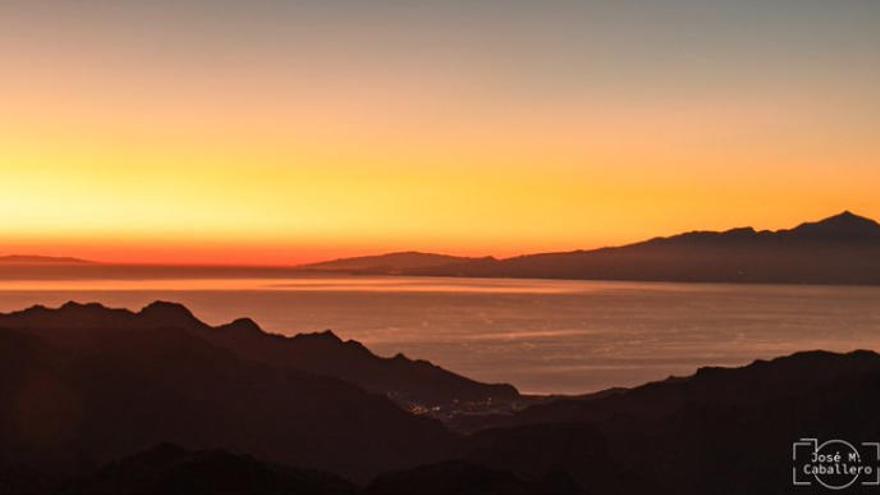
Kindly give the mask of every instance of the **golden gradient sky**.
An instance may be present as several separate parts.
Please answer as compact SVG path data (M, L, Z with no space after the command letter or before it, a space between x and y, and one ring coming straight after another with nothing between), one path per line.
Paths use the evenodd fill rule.
M694 229L721 229L744 225L777 229L847 209L878 218L880 207L880 1L551 1L487 0L478 2L322 1L132 1L0 2L0 252L78 256L109 261L275 264L408 249L478 255L590 248Z

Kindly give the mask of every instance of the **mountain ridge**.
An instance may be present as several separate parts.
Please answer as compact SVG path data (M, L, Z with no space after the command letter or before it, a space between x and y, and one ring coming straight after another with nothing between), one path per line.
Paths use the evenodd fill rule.
M696 230L669 236L662 236L619 246L612 246L593 249L527 254L498 259L493 257L468 258L441 265L431 264L410 267L400 266L385 269L375 266L369 270L335 270L333 266L345 266L345 258L324 266L331 272L416 276L613 280L695 282L794 283L880 285L880 225L874 220L846 211L817 221L803 222L789 229L759 230L749 226L732 228L724 231ZM392 254L365 258L381 259ZM441 261L444 255L430 255Z
M211 340L211 327L195 326L186 307L168 303L154 303L138 313L91 304L68 303L55 310L36 306L23 311L0 315L0 432L0 465L35 464L60 474L89 468L160 442L170 442L197 449L223 447L249 453L269 461L340 473L352 479L367 479L392 467L403 467L438 458L454 437L436 419L410 414L384 395L370 392L355 383L292 366L278 366L252 359Z
M697 230L666 236L661 236L619 246L526 254L506 258L453 256L445 254L410 251L338 259L303 265L270 267L130 265L92 262L75 258L53 258L17 255L0 257L0 264L9 267L0 273L1 278L50 279L60 273L76 278L127 278L135 274L146 278L192 276L213 278L221 276L277 278L307 274L332 274L563 279L700 282L879 285L880 279L880 225L875 221L846 210L838 214L816 221L806 221L788 229L758 230L752 227L737 227L721 231Z
M361 343L353 340L343 340L330 330L312 333L300 333L290 337L265 332L251 318L239 318L229 323L213 327L202 322L185 306L174 302L154 301L136 312L127 309L109 308L97 303L82 304L70 301L55 309L39 305L11 313L0 313L0 327L32 329L45 337L64 339L65 335L51 335L51 330L72 328L113 327L129 331L156 328L183 328L215 345L248 360L336 378L352 383L370 392L387 396L405 408L446 414L466 404L477 407L480 403L497 407L507 404L513 407L526 400L510 384L484 384L452 372L423 360L413 360L400 354L392 357L381 357L374 354Z
M480 260L441 267L403 271L405 275L484 277L691 282L830 284L861 285L880 285L880 224L847 211L816 222L805 222L791 229L757 231L749 226L722 231L694 231L667 237L659 237L622 246L578 251L532 254L499 260Z
M281 366L234 352L235 343L211 340L212 332L247 338L260 327L247 317L216 327L206 327L183 305L157 301L136 312L71 302L54 309L38 306L0 316L0 491L10 486L14 493L144 493L169 490L174 493L216 493L223 478L259 493L277 493L279 487L311 493L428 494L571 493L782 494L791 490L792 444L805 436L867 441L880 438L880 355L867 349L843 353L807 351L737 367L701 367L692 374L585 396L552 398L519 410L485 416L458 434L432 419L408 413L382 396L338 378ZM325 331L298 337L309 344L340 346L360 355L370 350ZM287 338L261 333L273 346L286 347ZM408 363L404 357L386 359Z
M684 494L790 493L792 478L792 443L807 436L823 438L877 438L880 432L880 402L874 392L880 380L880 354L865 349L842 353L817 350L800 352L739 367L702 367L689 376L671 378L596 397L570 398L536 405L508 417L497 416L466 437L456 456L468 461L530 477L561 468L592 493L667 493ZM516 445L530 444L530 449L513 450Z

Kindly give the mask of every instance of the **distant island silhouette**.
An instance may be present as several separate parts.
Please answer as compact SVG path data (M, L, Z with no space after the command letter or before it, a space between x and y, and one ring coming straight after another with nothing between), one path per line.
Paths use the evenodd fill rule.
M95 262L87 260L71 257L59 257L32 255L17 255L8 255L0 256L0 264L86 264L91 264Z
M0 317L0 493L136 494L149 493L207 494L211 493L410 494L694 494L786 493L791 487L791 443L805 435L872 440L880 436L880 355L866 350L840 354L819 351L805 352L737 368L702 368L690 377L674 377L630 389L618 389L577 397L547 397L510 408L463 408L455 414L435 415L411 407L414 400L424 400L427 409L471 402L516 401L517 393L511 386L480 384L427 363L403 358L378 358L357 342L341 340L329 332L287 338L265 333L247 317L216 327L207 326L180 304L156 302L136 312L93 304L68 303L56 309L37 306Z
M590 250L524 255L506 259L482 258L444 262L445 256L422 253L399 253L301 266L303 270L329 272L424 276L527 278L695 282L829 284L880 285L880 224L873 220L845 211L837 215L815 222L807 222L791 229L772 231L758 231L750 227L737 228L721 232L695 231L668 237L660 237L628 245ZM402 259L408 263L397 265L394 261Z
M462 257L413 251L407 251L378 255L339 259L299 266L303 269L318 271L351 271L364 273L401 274L408 270L447 266L476 260L478 258Z
M774 231L744 227L721 231L694 231L616 247L532 254L500 259L492 257L466 257L410 251L341 259L295 266L174 265L106 263L63 257L16 255L0 257L0 279L68 279L281 278L334 274L360 275L420 276L686 282L880 285L880 223L845 210L837 215L813 222L806 222L792 228Z

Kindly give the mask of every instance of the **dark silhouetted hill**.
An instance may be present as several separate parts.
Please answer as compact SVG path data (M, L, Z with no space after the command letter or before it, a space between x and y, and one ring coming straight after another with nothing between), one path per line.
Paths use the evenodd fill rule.
M55 310L37 306L21 312L0 316L0 327L27 329L53 341L61 341L67 345L89 338L90 332L70 332L75 328L114 328L122 332L162 327L180 328L249 362L257 362L273 366L290 367L311 373L335 377L357 385L370 392L383 394L408 407L448 409L459 403L499 405L523 400L514 387L504 384L484 384L461 376L422 360L412 360L400 354L389 359L376 356L360 343L352 340L343 341L330 331L288 337L264 332L254 321L244 318L216 327L209 326L200 321L186 308L178 304L163 302L150 304L137 313L122 309L110 309L97 304L79 304L70 302Z
M286 494L309 495L571 495L585 494L566 473L555 472L534 480L524 479L508 472L460 461L449 461L383 474L363 488L333 474L314 470L307 470L259 460L251 456L218 449L191 451L166 443L104 465L95 471L79 475L59 476L32 473L20 473L18 478L1 478L0 493L52 493L60 495L132 495L160 494L165 495L271 495Z
M506 418L496 416L495 424L466 438L458 457L474 463L532 478L563 470L592 493L613 494L661 493L676 494L773 494L792 493L792 443L802 438L847 439L852 442L876 441L880 436L880 356L867 350L844 354L813 351L756 363L740 368L702 368L693 376L653 383L625 391L579 399L560 400L530 408Z
M875 221L846 212L814 223L805 223L790 230L770 231L757 231L749 227L720 232L700 231L651 240L626 246L585 251L537 254L499 260L483 259L437 267L410 269L403 273L411 275L621 280L698 282L846 284L880 284L880 226Z
M428 466L419 467L411 470L391 473L378 477L363 491L364 495L447 495L451 494L472 495L571 495L584 493L566 473L551 473L536 480L526 480L509 472L460 461L449 461Z
M212 341L250 359L277 365L292 365L309 372L336 377L360 385L366 390L387 395L408 408L439 408L448 409L459 403L486 403L503 404L523 400L513 386L504 384L484 384L456 374L422 360L412 360L401 354L391 358L378 357L361 344L353 340L343 341L331 331L297 335L290 338L263 333L251 320L241 320L219 327L211 335Z
M211 341L214 330L198 321L184 307L167 303L152 304L139 313L71 303L55 310L40 307L0 316L0 398L0 466L21 465L53 466L53 472L73 471L102 464L164 441L195 449L227 448L272 461L364 479L386 470L437 459L453 438L437 421L408 414L383 396L371 393L337 378L304 372L291 366L275 366L247 358Z
M880 355L866 350L841 355L817 350L735 368L702 368L689 377L675 377L630 389L616 389L586 396L547 400L516 413L489 415L467 424L470 435L453 435L437 421L405 412L387 398L337 378L274 363L276 357L232 351L238 344L222 335L254 335L285 348L298 340L267 336L247 318L216 328L205 325L179 304L155 303L137 312L70 303L58 309L36 308L0 316L0 493L57 492L64 485L73 493L211 492L222 485L258 493L280 489L298 493L345 493L354 486L324 471L361 483L368 494L507 493L550 493L718 495L792 493L792 443L802 438L841 439L856 443L880 440ZM322 343L308 352L322 353L322 344L334 349L341 344L331 333L300 337Z
M276 464L259 461L248 455L236 454L221 450L211 450L191 452L171 444L162 444L143 452L108 464L93 474L84 476L59 484L58 493L66 495L131 495L152 494L175 495L213 495L217 494L266 495L289 494L316 495L354 495L357 491L356 486L344 479L328 473L298 469Z

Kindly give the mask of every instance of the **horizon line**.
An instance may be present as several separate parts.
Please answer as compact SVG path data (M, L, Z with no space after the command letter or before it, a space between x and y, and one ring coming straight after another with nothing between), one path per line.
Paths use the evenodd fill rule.
M488 259L503 260L534 255L593 251L623 247L644 242L687 234L711 232L720 233L736 230L749 229L758 232L779 232L793 229L805 224L823 222L837 217L850 216L875 221L871 218L854 213L849 208L840 212L814 221L805 221L787 229L756 229L752 226L729 227L723 230L693 230L664 235L657 235L628 243L608 245L591 248L578 248L565 250L525 252L511 256L501 257L493 255L454 255L439 251L429 251L410 249L373 252L358 255L319 259L315 261L285 264L231 263L201 262L122 261L106 261L69 255L57 256L34 253L20 253L0 254L0 265L38 265L42 266L83 265L125 267L162 268L241 269L293 270L297 269L306 270L309 266L345 260L404 254L435 255L472 259ZM13 261L14 258L32 258L33 261Z

